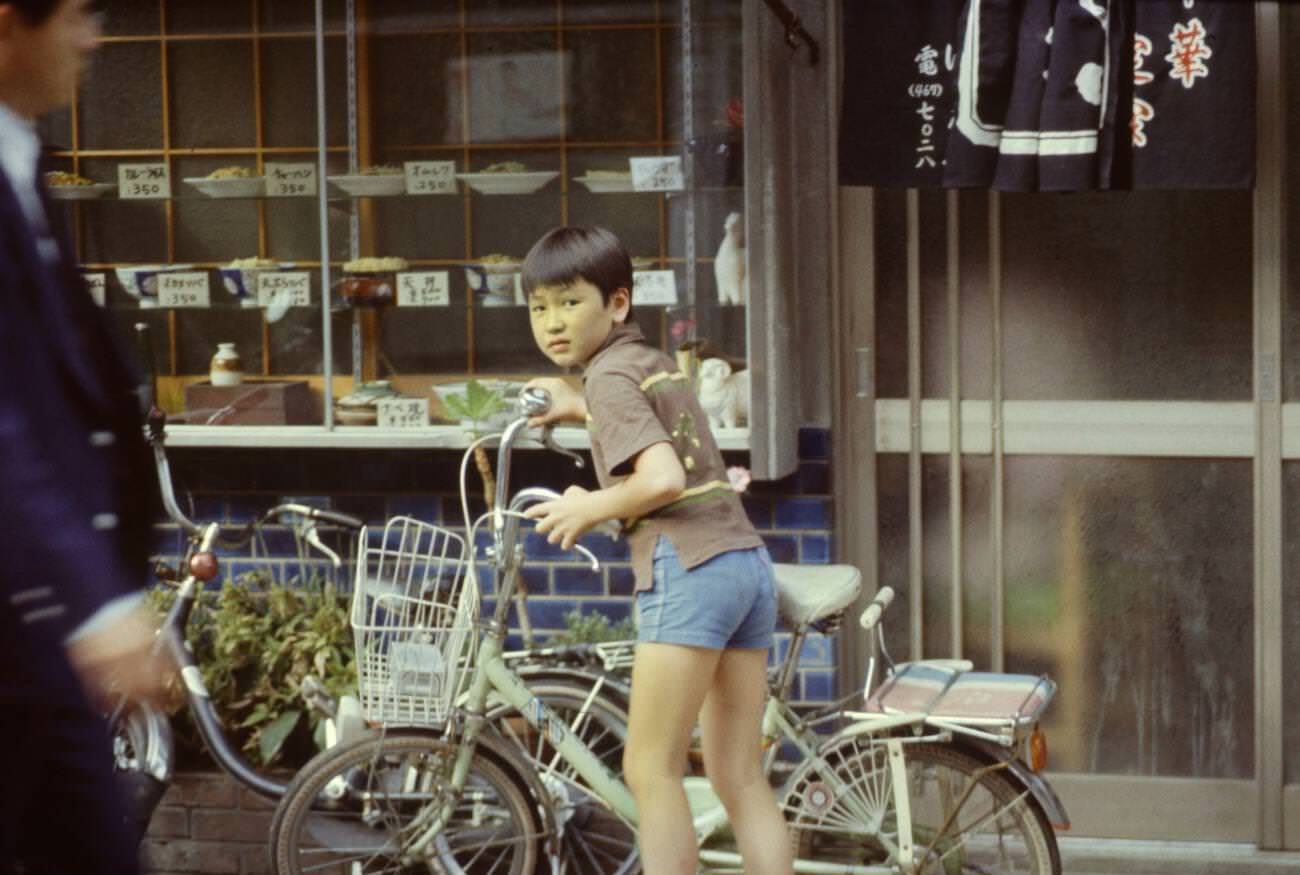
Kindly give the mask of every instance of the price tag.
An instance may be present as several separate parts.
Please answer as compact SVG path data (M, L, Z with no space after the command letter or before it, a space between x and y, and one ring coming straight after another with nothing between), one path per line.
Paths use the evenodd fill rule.
M438 307L445 307L450 305L449 284L449 276L447 271L432 271L428 272L402 272L397 274L397 306Z
M267 197L285 197L316 196L318 188L317 183L317 165L313 163L285 163L267 162L264 166Z
M305 307L311 305L311 281L309 272L285 271L265 271L257 275L257 296L259 307Z
M380 428L402 429L427 427L429 423L429 405L428 398L387 398L378 400L377 413L377 423Z
M106 275L103 273L85 273L83 276L92 299L98 306L102 307L106 306Z
M680 156L655 156L651 157L633 157L629 159L633 187L634 191L680 191L684 189L684 180L683 165Z
M458 190L455 175L455 161L408 161L404 163L405 170L406 192L412 195L455 194Z
M119 184L119 197L125 199L165 199L171 197L171 187L170 170L167 163L151 163L149 164L122 164L118 166Z
M675 272L671 270L651 270L633 272L633 284L632 299L635 305L660 305L669 306L676 305L678 300L675 277Z
M210 306L209 275L205 272L171 272L157 274L158 290L158 302L160 306L171 308L206 308Z

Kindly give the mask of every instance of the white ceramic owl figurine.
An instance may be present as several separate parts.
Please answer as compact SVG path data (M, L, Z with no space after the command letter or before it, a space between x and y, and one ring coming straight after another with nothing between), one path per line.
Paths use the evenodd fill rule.
M715 277L720 305L743 305L748 299L748 283L746 274L744 229L742 217L739 212L731 212L725 221L725 234L716 256L714 266Z

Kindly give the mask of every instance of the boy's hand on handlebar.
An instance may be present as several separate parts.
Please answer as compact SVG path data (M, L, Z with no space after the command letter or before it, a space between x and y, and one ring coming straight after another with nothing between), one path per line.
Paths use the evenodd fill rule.
M559 544L566 550L572 549L578 538L603 520L593 512L591 493L580 486L569 486L559 499L534 505L523 512L526 517L537 521L536 531L547 535L548 543Z
M557 377L533 378L525 387L537 387L545 390L550 394L552 401L550 409L544 414L530 418L528 426L537 427L563 421L586 423L587 410L583 394L565 379Z

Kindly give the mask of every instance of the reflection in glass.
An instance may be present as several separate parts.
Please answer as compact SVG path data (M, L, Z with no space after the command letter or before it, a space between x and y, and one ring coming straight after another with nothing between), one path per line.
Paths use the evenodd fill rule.
M1253 567L1251 462L1245 461L1015 456L1006 460L1006 664L1009 671L1050 674L1061 686L1046 723L1054 769L1095 773L1244 778L1253 773Z

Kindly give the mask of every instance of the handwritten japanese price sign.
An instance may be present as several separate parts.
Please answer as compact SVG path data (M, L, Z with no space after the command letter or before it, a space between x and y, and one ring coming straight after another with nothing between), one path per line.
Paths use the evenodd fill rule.
M650 271L637 271L633 273L633 284L632 299L635 305L658 305L669 306L677 304L678 300L674 270L652 270Z
M426 427L429 423L429 403L427 398L385 398L378 401L377 413L378 427L398 429Z
M104 273L85 273L83 277L93 301L99 306L103 308L106 304L106 282Z
M432 271L430 272L402 272L397 275L397 306L436 307L449 307L449 277L447 271Z
M206 308L210 306L209 278L207 272L181 272L161 273L157 275L159 305L166 308Z
M458 190L455 175L455 161L409 161L404 163L406 188L407 195L456 194Z
M149 164L122 164L118 166L119 186L119 196L124 199L165 199L171 197L171 182L169 165L165 163L151 163Z
M317 166L312 163L285 163L267 162L265 166L266 195L270 197L284 197L315 196L317 192Z
M267 271L257 275L257 290L258 304L263 307L284 306L306 307L311 305L311 288L310 273L303 271Z
M654 156L652 157L635 157L629 158L633 187L634 191L680 191L684 189L684 176L681 156Z

